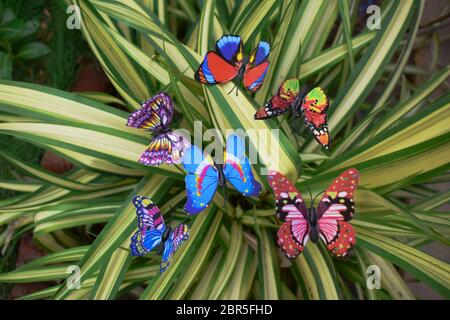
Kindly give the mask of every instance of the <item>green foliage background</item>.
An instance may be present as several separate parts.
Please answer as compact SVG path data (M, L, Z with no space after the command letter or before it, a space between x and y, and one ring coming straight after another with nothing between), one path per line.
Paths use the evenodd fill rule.
M112 299L133 296L142 299L415 299L402 276L404 270L445 298L450 297L449 265L421 251L425 244L437 242L449 246L449 214L439 208L449 200L450 192L436 192L429 184L449 181L449 140L450 96L448 92L435 100L429 95L449 77L449 67L431 71L427 80L418 87L411 86L405 75L415 69L408 66L410 54L419 40L418 32L425 1L405 0L382 2L381 29L372 31L360 26L358 14L359 1L282 0L217 1L81 0L61 4L79 6L82 17L81 32L118 93L117 97L95 92L77 94L31 83L0 80L0 134L13 137L59 154L76 164L76 168L62 177L46 171L2 146L1 157L20 173L16 178L0 181L0 187L21 193L0 201L0 245L6 244L14 221L13 240L32 230L34 239L48 254L0 276L0 283L50 282L51 286L20 299ZM125 127L127 113L109 105L118 104L132 112L139 104L160 89L168 89L181 116L176 126L192 129L194 120L201 120L205 128L281 129L280 168L306 193L305 181L315 194L321 191L344 169L355 166L361 173L360 186L356 194L357 215L352 222L357 232L357 246L350 260L338 261L331 258L323 245L308 245L304 253L287 268L278 251L275 238L278 222L274 216L273 197L266 187L260 199L243 199L231 196L224 211L219 193L212 207L193 219L191 238L175 255L172 265L163 275L159 275L159 257L152 253L142 258L132 258L126 249L136 226L136 215L130 200L135 193L149 196L166 214L171 206L184 204L185 196L182 168L174 166L146 167L136 161L149 142L148 133ZM205 53L222 34L240 34L249 48L262 38L272 42L271 65L265 83L254 97L243 91L237 96L227 94L233 85L206 87L193 81L193 75ZM276 91L282 80L297 74L303 83L325 87L331 101L329 123L334 143L331 153L323 153L304 128L296 137L283 119L253 121L254 111ZM374 263L382 270L382 290L367 290L366 267ZM66 286L67 266L75 264L81 268L81 290L71 290ZM258 150L263 167L270 157L266 150ZM35 177L31 182L24 177Z

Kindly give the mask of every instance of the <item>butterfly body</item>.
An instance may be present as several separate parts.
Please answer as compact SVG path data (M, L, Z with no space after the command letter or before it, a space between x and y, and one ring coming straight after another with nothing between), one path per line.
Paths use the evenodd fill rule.
M316 208L312 207L311 207L309 208L308 209L308 222L309 236L310 240L314 243L316 243L319 238L319 231L320 233L317 216L317 212Z
M322 88L316 87L309 91L306 86L300 89L299 79L292 78L285 81L278 90L277 94L272 97L266 104L255 113L254 120L261 120L275 117L289 111L294 113L295 118L302 118L306 126L313 135L316 141L325 149L329 149L331 144L331 139L328 130L327 117L328 99Z
M169 238L171 231L172 233L172 228L168 226L169 227L166 227L161 237L161 241L157 248L156 247L156 252L158 255L162 255L164 250L165 244Z
M154 132L156 136L157 135L158 136L159 135L163 135L173 131L171 129L170 127L164 127L160 129L159 130Z
M138 231L132 236L130 246L132 256L141 256L155 250L157 254L162 256L160 270L161 273L165 271L169 265L173 255L182 244L189 239L189 229L186 224L181 224L174 228L165 225L163 217L158 207L149 199L143 196L134 196L133 203L136 209L136 213L138 217Z
M261 186L254 178L249 160L245 155L245 145L242 139L236 134L231 134L226 141L226 148L223 161L213 161L209 154L202 152L197 146L193 145L187 150L183 159L183 165L187 173L185 178L186 186L187 201L185 205L185 211L191 215L197 214L206 208L212 200L219 185L224 188L228 182L239 192L245 196L257 196L261 190Z
M224 165L220 163L216 163L215 161L214 165L217 170L218 176L218 185L222 187L224 187L225 186L227 182L224 172Z
M307 86L304 86L302 89L300 94L296 96L291 108L290 109L294 114L296 117L300 117L302 114L302 107L304 99L308 92L308 90Z
M244 78L245 72L246 74L248 67L249 69L248 62L249 61L248 57L244 56L242 61L237 64L236 67L238 70L236 77L232 80L234 83L236 88L240 83L241 83Z
M307 229L309 233L309 239L314 243L316 243L319 238L320 231L319 228L318 222L317 209L313 206L308 207L306 212L303 203L297 202L298 203L294 203L294 204L296 208L302 215L304 220L307 221ZM285 221L287 216L287 214L282 211L281 212L278 216L281 221Z
M282 224L278 232L278 244L288 258L294 259L303 251L309 239L315 244L319 238L323 240L330 252L337 258L343 258L349 255L356 242L356 234L352 227L347 221L353 218L355 208L353 198L359 177L358 170L351 168L342 173L330 186L325 192L317 207L311 206L307 207L301 195L292 183L280 173L275 171L269 171L269 183L275 194L277 215Z

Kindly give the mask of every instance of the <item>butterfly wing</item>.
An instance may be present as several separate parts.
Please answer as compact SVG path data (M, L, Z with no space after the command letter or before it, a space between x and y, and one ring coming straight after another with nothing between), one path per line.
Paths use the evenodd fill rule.
M322 88L316 87L307 94L304 98L301 110L301 113L305 123L309 130L313 133L314 137L319 144L326 149L330 149L331 140L328 129L327 118L326 112L328 108L329 104L328 98Z
M268 42L264 41L260 41L255 49L249 59L249 63L253 66L257 66L266 61L268 56L270 53L270 45Z
M204 60L195 74L194 78L198 81L205 84L220 84L228 82L232 80L237 76L239 69L228 62L221 57L217 53L210 51L205 56Z
M247 89L254 92L258 90L261 86L264 80L265 75L269 66L269 61L268 63L267 58L270 52L270 44L264 41L260 41L257 47L253 52L249 59L249 62L246 68L243 79L244 85Z
M189 239L190 231L186 224L181 224L171 231L168 240L164 244L164 248L161 261L160 268L160 272L163 273L167 269L170 264L171 258L182 244Z
M186 151L182 161L184 168L188 173L185 178L186 187L187 201L184 208L187 213L191 215L197 214L206 208L211 201L217 189L218 183L218 173L210 156L202 153L198 146L192 145Z
M228 181L241 193L245 196L258 196L261 190L261 186L254 177L249 160L245 155L245 143L238 135L232 134L227 138L224 162L224 174Z
M186 149L190 146L188 139L182 135L172 131L168 131L168 132L157 135L152 141L148 147L140 157L139 162L145 165L151 166L155 166L160 165L164 163L171 164L177 164L181 163L182 158Z
M287 221L287 216L290 215L300 213L306 221L308 210L303 199L301 195L296 188L289 179L279 172L270 169L268 177L269 184L273 191L275 196L276 208L277 217L282 221Z
M272 97L264 106L257 111L254 117L256 120L265 119L277 116L291 109L295 101L299 97L300 89L299 80L295 78L291 78L283 82L279 88L277 94Z
M353 247L356 243L356 234L351 224L341 220L337 220L336 226L333 223L333 232L334 238L327 240L322 236L322 238L326 244L329 251L333 255L337 258L344 258L349 256L351 252ZM322 226L319 228L323 228Z
M242 63L243 52L243 44L241 39L239 36L229 35L225 35L216 42L216 52L210 50L206 55L204 60L197 71L194 76L196 80L202 83L209 84L225 83L232 80L238 75L239 69Z
M132 237L130 246L131 252L133 256L141 256L153 250L153 249L161 243L163 233L166 227L161 213L158 207L149 199L143 196L135 196L133 199L133 203L136 209L136 213L138 217L138 230Z
M356 235L351 225L346 222L352 218L355 212L354 201L354 194L359 178L359 174L356 169L352 168L342 173L328 188L320 202L317 210L318 216L318 221L321 238L326 244L331 253L338 258L348 256L356 242Z
M322 125L326 123L326 112L328 108L329 104L328 99L325 93L322 88L316 87L306 94L303 101L302 109L307 115L312 117L307 119L316 127L320 127ZM316 117L312 116L316 115Z
M318 218L320 219L322 215L328 212L336 212L343 216L345 221L350 220L353 216L355 211L354 202L354 195L359 179L359 173L355 168L350 168L342 173L340 176L335 179L325 192L317 208Z
M155 132L159 131L164 128L168 127L172 119L173 115L173 105L172 101L170 97L167 93L163 92L159 92L154 96L141 104L141 108L131 113L129 117L127 122L127 126L137 128L141 128L149 130Z
M308 223L307 218L308 211L303 199L295 187L285 176L278 172L274 171L269 171L268 179L269 184L273 191L275 196L276 212L278 217L283 223L278 232L278 244L285 254L290 259L295 259L304 249L309 237Z
M224 59L233 65L237 65L242 61L243 55L243 43L241 37L236 35L223 35L216 43L216 52L220 54L223 59Z
M162 237L165 227L161 230L139 230L132 236L131 241L130 248L132 256L140 256L144 255L148 253L154 249L161 243Z

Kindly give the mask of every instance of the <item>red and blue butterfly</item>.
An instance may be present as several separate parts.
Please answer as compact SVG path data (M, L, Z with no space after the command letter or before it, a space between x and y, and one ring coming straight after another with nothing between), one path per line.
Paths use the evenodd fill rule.
M290 110L294 112L296 119L300 116L303 118L305 124L319 144L324 148L328 150L331 144L331 140L328 128L327 117L327 111L329 104L328 98L322 88L316 87L308 92L306 89L300 90L299 80L294 77L283 82L278 91L263 107L258 110L254 116L256 120L266 119L278 116Z
M189 234L190 230L186 224L181 224L173 229L169 226L165 225L163 217L158 207L149 199L143 196L134 196L133 203L136 209L136 213L138 217L138 231L132 237L130 247L132 256L141 256L146 254L155 249L158 254L162 255L160 267L160 272L163 273L167 268L173 255L182 244L189 239Z
M253 197L258 196L261 190L261 185L254 178L249 160L245 155L245 143L238 135L232 134L227 138L223 161L215 162L206 152L202 153L200 149L194 145L187 149L183 161L183 165L187 173L185 178L186 186L187 201L185 205L185 210L188 214L193 215L197 214L207 207L213 198L219 185L225 189L227 180L233 185L235 189L245 196Z
M232 35L224 35L216 43L216 47L215 51L209 51L205 56L203 61L195 74L195 79L200 82L206 84L222 84L234 80L239 84L242 80L247 89L253 92L257 91L263 83L265 75L268 69L269 65L267 58L270 52L270 43L261 40L254 51L249 57L244 55L243 43L240 36Z
M353 228L348 222L353 216L355 212L354 195L360 175L356 169L352 168L342 173L329 187L325 192L317 208L307 207L300 193L290 181L280 173L275 171L270 171L268 177L270 185L275 195L277 217L283 222L278 232L278 245L289 259L295 259L304 249L309 238L315 244L321 237L331 254L338 258L348 257L356 241L356 234Z
M149 146L140 157L139 162L145 165L153 166L160 165L164 163L169 164L179 164L184 154L184 150L190 145L188 139L170 129L170 124L172 120L174 111L172 100L168 94L164 92L159 92L154 96L141 104L141 108L131 113L128 119L127 126L149 130L153 133L154 137Z

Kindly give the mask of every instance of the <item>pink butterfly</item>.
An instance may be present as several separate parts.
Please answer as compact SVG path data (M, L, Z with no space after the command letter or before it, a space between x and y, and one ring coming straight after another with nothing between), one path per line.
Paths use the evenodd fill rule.
M360 176L356 169L351 168L342 173L329 187L325 192L317 208L313 207L307 207L300 193L290 181L280 173L275 171L269 171L269 183L275 195L277 216L283 223L278 232L278 244L289 259L295 259L304 249L309 238L315 244L319 237L324 241L328 249L335 257L342 258L348 256L356 242L356 233L348 222L353 216L355 211L354 194Z

